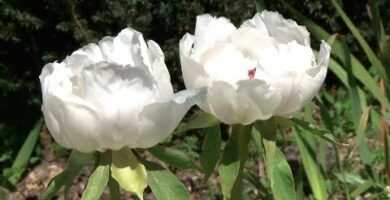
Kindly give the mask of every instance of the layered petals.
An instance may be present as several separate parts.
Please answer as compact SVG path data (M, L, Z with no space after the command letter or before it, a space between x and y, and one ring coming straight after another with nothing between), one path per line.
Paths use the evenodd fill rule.
M182 67L183 77L187 88L207 88L207 99L198 105L205 111L214 115L224 123L233 124L248 124L258 120L265 120L273 116L291 116L300 109L315 96L323 83L326 75L331 47L323 41L317 61L310 46L310 39L309 34L305 27L299 25L294 21L285 19L277 12L264 11L257 14L251 19L246 21L237 29L225 18L219 18L203 15L197 18L195 35L186 34L180 42L180 56ZM215 30L224 25L227 31L223 32Z
M126 146L132 148L145 148L155 145L171 133L191 106L198 102L201 97L199 92L182 92L174 95L167 68L164 62L164 55L157 43L151 41L145 42L141 33L129 28L123 30L115 37L105 37L97 44L90 44L74 52L62 62L49 63L45 65L40 76L43 100L42 109L47 126L54 139L62 146L83 152L104 151L108 149L118 150Z

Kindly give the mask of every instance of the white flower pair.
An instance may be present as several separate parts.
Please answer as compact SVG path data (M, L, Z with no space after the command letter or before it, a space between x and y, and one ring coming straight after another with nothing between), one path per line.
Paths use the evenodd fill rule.
M197 16L195 35L186 34L180 42L180 56L182 71L187 90L174 94L167 68L164 62L164 55L157 43L151 41L145 42L141 33L129 28L123 30L115 37L105 37L97 44L90 44L78 50L61 62L48 63L43 69L40 78L42 87L43 101L42 108L47 126L57 142L65 147L85 152L102 151L109 149L117 150L125 146L132 148L147 148L156 144L171 133L192 105L197 104L205 111L215 116L224 123L233 124L249 124L257 120L264 120L274 116L290 116L313 98L321 86L326 75L330 51L330 46L323 41L317 62L310 46L309 34L305 27L297 25L293 20L285 20L279 13L263 11L237 28L226 18L216 18L209 15Z

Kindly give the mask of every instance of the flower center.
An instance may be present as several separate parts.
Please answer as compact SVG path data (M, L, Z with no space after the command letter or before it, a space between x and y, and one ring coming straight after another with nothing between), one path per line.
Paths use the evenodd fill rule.
M256 68L254 68L249 70L248 71L248 75L249 79L252 79L250 80L254 79L256 72Z

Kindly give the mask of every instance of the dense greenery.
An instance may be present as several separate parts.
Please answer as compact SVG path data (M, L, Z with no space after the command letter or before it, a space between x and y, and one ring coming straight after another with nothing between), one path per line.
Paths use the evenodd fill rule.
M260 1L246 0L228 0L224 1L206 0L197 1L185 0L180 1L158 0L101 0L97 1L77 0L52 1L48 0L25 1L21 0L0 0L0 141L0 169L11 167L13 160L35 122L41 117L40 106L40 87L38 77L45 63L63 59L74 50L90 42L95 42L107 35L115 35L125 27L131 27L143 33L145 38L154 40L160 44L166 56L166 63L176 90L183 89L178 54L178 41L187 32L193 32L195 19L198 14L207 13L230 18L236 25L253 16ZM379 137L375 119L381 119L387 112L381 112L380 104L384 103L361 78L357 77L356 83L351 82L357 75L348 73L348 61L343 60L342 55L333 56L346 72L350 80L342 80L337 73L329 73L324 90L315 105L306 107L306 119L316 121L312 116L320 115L322 120L320 124L335 132L342 142L347 143L349 138L355 138L357 131L363 128L358 125L364 110L354 112L354 103L347 95L353 95L354 89L364 92L363 105L371 105L374 113L368 127L368 136L373 143L374 160L364 163L366 168L370 166L379 166L386 160L378 143ZM290 0L290 5L331 34L338 33L336 40L344 42L348 49L360 62L377 84L382 76L369 57L341 18L331 1L311 0ZM360 0L358 1L344 1L340 3L361 34L382 61L385 67L390 67L383 53L379 33L372 21L374 13L367 11L368 1ZM300 23L306 22L281 1L268 0L263 2L269 10L279 11L287 18L291 18ZM380 10L384 33L390 33L390 1L380 0L377 5ZM340 163L352 178L369 179L371 172L354 169L354 163ZM321 173L332 182L333 168L327 168L323 151L318 161L321 165ZM186 148L196 154L200 145L198 138L192 136L185 139ZM334 175L340 180L336 184L351 184L346 187L340 186L338 192L358 184L341 176ZM37 145L32 158L37 158L41 154ZM318 50L319 39L312 39L313 47ZM304 151L304 145L298 142L299 151ZM385 44L388 40L389 35L385 35ZM314 143L318 141L312 140L303 142ZM295 135L294 139L300 141L300 137ZM326 121L326 117L330 117L332 122ZM374 188L383 193L383 189ZM303 169L296 170L301 173ZM35 162L31 158L29 162ZM338 168L337 173L341 173Z

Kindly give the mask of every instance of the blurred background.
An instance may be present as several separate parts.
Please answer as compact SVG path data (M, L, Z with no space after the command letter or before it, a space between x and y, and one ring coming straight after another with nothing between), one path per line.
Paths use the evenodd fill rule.
M194 33L196 16L203 13L227 17L238 27L242 21L253 17L257 10L266 9L280 12L285 17L306 25L311 33L313 49L318 49L320 39L327 40L337 47L333 52L331 66L324 87L315 101L306 106L302 117L320 126L331 130L340 142L350 144L348 147L330 145L314 138L304 139L304 146L297 146L296 141L303 138L294 136L302 133L285 134L286 138L281 143L296 175L297 188L302 198L313 199L318 197L313 181L306 181L308 175L307 166L317 165L316 176L321 176L330 199L390 199L388 156L387 124L389 119L388 92L390 83L386 75L390 68L389 61L390 1L382 0L373 1L357 0L338 1L349 21L344 19L331 0L266 0L262 1L244 0L202 0L198 1L186 0L173 1L165 0L98 0L94 1L80 0L0 0L0 173L0 199L8 193L18 190L18 184L24 180L29 172L45 160L45 135L40 134L37 125L42 116L40 109L41 101L40 85L38 77L42 68L46 63L64 59L68 55L85 44L97 41L104 36L114 36L124 27L131 27L143 33L145 39L151 39L160 44L176 91L184 89L179 59L178 42L186 32ZM254 155L254 161L247 166L254 174L248 174L247 184L253 184L251 192L253 199L262 198L266 199L267 195L261 187L267 188L266 182L255 183L262 178L259 165ZM203 134L195 131L186 137L178 137L176 144L196 158L201 150ZM49 151L54 151L54 159L58 159L68 152L53 143ZM203 198L219 199L217 189L205 188L209 191ZM309 153L306 161L299 156L305 149Z

